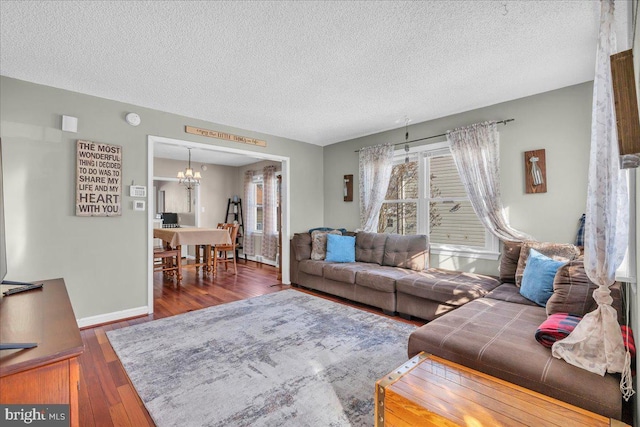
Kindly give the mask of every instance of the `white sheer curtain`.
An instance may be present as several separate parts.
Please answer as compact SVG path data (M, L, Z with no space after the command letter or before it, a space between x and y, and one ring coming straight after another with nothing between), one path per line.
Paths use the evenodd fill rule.
M622 262L628 243L628 218L629 210L626 179L619 167L619 155L611 80L610 57L616 50L614 23L614 0L601 0L600 25L594 84L590 157L585 232L585 269L588 277L599 286L592 295L599 306L592 312L587 314L568 337L552 346L552 354L558 358L562 358L571 364L601 375L619 372L623 374L620 386L623 397L627 400L634 394L630 372L630 354L625 349L616 310L610 306L612 301L609 288L615 281L615 272Z
M360 226L362 231L371 232L377 232L380 209L385 198L390 179L393 166L393 161L394 149L392 144L381 145L366 147L359 150L359 187L360 209Z
M255 186L253 182L254 171L249 170L244 173L244 196L246 213L245 214L245 223L244 225L245 235L243 239L243 255L255 255L255 248L253 238L253 233L256 228L256 213Z
M511 227L506 218L501 200L499 167L500 163L499 148L499 137L496 122L484 122L446 132L456 167L476 215L487 229L501 240L506 241L514 241L533 240L532 237Z
M263 172L263 233L261 253L264 258L272 260L276 260L278 239L277 230L277 188L276 167L271 165L264 167Z

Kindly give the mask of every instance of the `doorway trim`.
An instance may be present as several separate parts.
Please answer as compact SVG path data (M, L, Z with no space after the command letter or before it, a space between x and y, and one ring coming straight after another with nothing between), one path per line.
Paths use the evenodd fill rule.
M154 163L154 143L164 143L187 147L244 155L261 160L267 160L281 162L282 180L282 230L282 257L280 261L282 266L282 284L290 284L290 274L289 270L290 260L290 248L288 243L290 232L290 157L226 147L158 136L148 135L147 182L147 189L153 189ZM148 289L148 314L154 313L153 280L153 224L154 214L148 206L147 211L147 231Z

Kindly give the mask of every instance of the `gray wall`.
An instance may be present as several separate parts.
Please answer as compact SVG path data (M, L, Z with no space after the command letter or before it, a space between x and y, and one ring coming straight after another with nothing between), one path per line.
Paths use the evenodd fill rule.
M578 220L585 208L590 136L592 82L566 88L409 126L409 140L445 133L449 130L481 121L514 118L514 122L499 126L500 140L501 189L503 202L512 225L542 241L574 242ZM324 151L325 225L353 229L359 227L358 176L358 154L353 151L363 147L389 142L404 142L404 128L402 128L327 146ZM535 149L546 149L547 181L548 192L543 194L526 194L524 183L524 152ZM493 261L431 255L431 266L492 274L497 274L497 262ZM346 174L354 174L354 202L344 202L342 195L342 177ZM444 141L444 137L428 141L430 143Z
M281 171L283 165L279 162L264 160L266 161L261 161L237 168L236 194L243 198L244 198L244 176L245 172L249 170L253 170L256 175L262 174L264 167L269 166L275 166L277 171ZM321 184L321 179L317 181ZM295 230L296 233L301 230Z
M200 206L199 226L207 228L215 228L217 224L224 221L228 201L234 194L238 194L236 189L237 185L238 167L207 164L207 171L201 169L202 164L198 162L192 162L193 169L201 172L202 178L199 188ZM186 162L182 161L158 158L154 158L154 176L160 177L174 178L179 170L183 170L186 166ZM187 200L186 188L180 191L180 196ZM195 197L195 190L192 197Z
M145 306L147 302L147 213L133 211L128 191L130 184L147 185L147 135L153 135L286 156L291 159L291 231L295 232L322 224L323 201L322 182L317 178L323 176L322 147L235 128L22 81L1 76L0 81L0 123L4 164L8 263L7 279L28 281L60 277L65 279L76 316L80 319ZM77 139L120 145L123 149L123 178L122 217L75 217L75 143ZM267 140L267 148L258 147L186 134L183 129L186 124ZM79 117L78 134L60 131L62 114ZM132 110L141 116L142 122L137 128L127 125L123 117Z

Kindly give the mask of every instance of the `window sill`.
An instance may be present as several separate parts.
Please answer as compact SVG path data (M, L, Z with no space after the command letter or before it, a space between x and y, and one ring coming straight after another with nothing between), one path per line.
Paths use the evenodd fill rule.
M499 252L463 247L455 247L440 245L432 245L430 252L433 254L477 259L483 259L495 261L499 258L500 254Z
M620 274L622 275L617 275L615 276L615 280L618 282L630 283L633 284L637 283L637 281L636 277L631 276L627 274Z

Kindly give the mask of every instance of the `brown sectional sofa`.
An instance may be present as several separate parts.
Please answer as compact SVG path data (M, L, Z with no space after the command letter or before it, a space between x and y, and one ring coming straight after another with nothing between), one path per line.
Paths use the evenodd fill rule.
M399 313L404 316L414 316L429 320L434 319L451 310L474 299L485 295L501 283L496 278L484 276L437 269L425 269L428 264L428 246L426 236L422 235L405 236L393 234L363 233L356 233L355 250L355 263L335 263L312 259L312 238L310 233L296 233L291 241L291 282L297 285L324 292L358 302L380 308L387 314Z
M296 284L380 308L389 313L419 317L430 321L411 334L408 345L409 359L422 351L439 356L496 377L614 419L623 419L623 408L618 375L608 374L601 376L573 366L560 359L553 358L550 350L535 340L535 331L551 312L587 313L597 307L591 295L595 286L586 276L578 249L569 245L556 245L574 259L557 273L554 292L545 309L520 295L516 282L522 275L521 244L508 243L503 246L499 278L431 268L427 269L428 245L424 236L405 236L364 233L356 233L356 262L342 264L310 259L312 240L309 233L299 233L292 238L291 280ZM619 323L623 321L620 285L612 286L613 305L619 313ZM527 245L537 249L543 252L545 244L532 243Z
M547 312L571 312L581 314L591 311L596 305L591 295L595 286L587 278L580 258L573 260L558 272L554 284L554 294L545 307L539 306L520 295L519 290L515 283L516 269L520 253L520 244L506 244L503 252L500 276L504 283L482 298L476 299L417 329L409 338L408 353L410 358L423 351L452 361L493 376L611 418L620 420L623 416L623 405L619 386L620 376L609 374L601 376L571 365L551 355L551 350L538 343L535 338L536 330L547 317ZM620 322L623 314L619 284L612 286L613 307L618 311Z
M334 263L311 259L312 241L310 233L296 233L291 241L291 280L295 284L380 308L387 313L394 313L396 309L396 300L395 283L397 279L423 269L426 264L428 249L425 236L410 236L416 238L388 239L386 234L368 233L357 233L356 238L356 263Z

